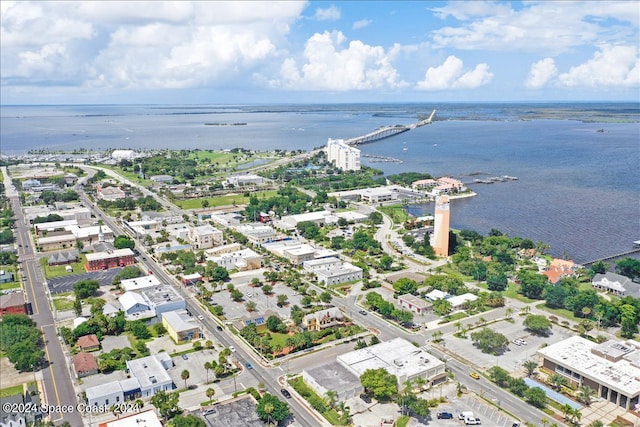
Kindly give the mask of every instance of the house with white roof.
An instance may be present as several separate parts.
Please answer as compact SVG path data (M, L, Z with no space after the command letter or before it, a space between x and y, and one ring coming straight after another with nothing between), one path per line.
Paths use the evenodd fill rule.
M463 309L465 303L477 300L479 297L474 294L466 293L461 295L451 297L447 300L450 302L452 310L454 311Z

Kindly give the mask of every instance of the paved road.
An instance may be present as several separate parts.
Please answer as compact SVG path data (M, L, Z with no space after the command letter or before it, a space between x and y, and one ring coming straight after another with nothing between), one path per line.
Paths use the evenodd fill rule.
M199 302L194 298L194 294L187 291L179 285L176 279L166 273L164 269L152 261L152 257L146 254L146 249L136 241L136 247L141 253L146 255L147 260L142 262L163 283L174 284L178 293L185 298L187 308L192 315L196 317L203 316L202 324L221 343L226 347L233 345L236 349L232 357L242 362L247 360L252 362L254 369L247 371L247 375L252 375L260 382L264 383L268 392L277 396L281 397L278 379L283 373L280 369L263 366L256 357L252 350L245 349L243 344L239 340L233 339L225 333L217 330L218 323L214 321L211 314L203 309ZM306 427L318 426L318 421L314 421L314 415L295 399L285 399L290 406L296 424ZM127 234L123 228L110 217L101 212L97 206L93 209L98 211L101 219L117 234ZM78 187L81 199L89 206L94 205ZM153 196L164 204L168 203L144 188L143 192ZM184 212L172 205L171 211L180 215ZM130 185L143 189L133 182L129 182Z
M67 420L73 426L83 426L81 415L75 410L77 403L76 397L61 344L58 338L53 316L50 308L43 276L37 259L34 253L30 233L24 217L17 192L11 188L10 179L6 173L6 169L2 168L5 175L5 185L8 190L7 194L12 208L17 218L15 234L18 245L19 243L18 253L20 262L25 275L27 300L31 303L34 311L33 318L44 334L46 366L41 369L44 386L43 402L58 407L64 406L73 409L67 412L59 411L54 411L49 414L52 421L57 424Z

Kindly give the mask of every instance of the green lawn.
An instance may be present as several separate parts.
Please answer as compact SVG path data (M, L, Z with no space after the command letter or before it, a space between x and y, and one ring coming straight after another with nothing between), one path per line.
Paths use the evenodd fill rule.
M53 298L53 302L56 310L61 311L72 310L74 304L75 298L67 298L73 295L73 292L67 292L69 293L58 294Z
M227 206L235 204L240 205L247 204L249 201L249 197L245 197L242 192L235 194L205 198L182 200L175 201L175 204L182 209L195 209L202 208L202 201L207 200L210 207ZM271 190L269 191L255 192L254 194L260 199L274 197L277 193L277 191Z
M538 304L537 303L536 308L546 311L555 315L572 321L579 322L583 318L578 318L574 315L572 311L564 309L555 309L547 307L545 302Z
M206 160L210 163L216 163L221 166L223 166L229 163L236 163L233 159L234 155L238 155L237 153L233 153L224 151L216 151L212 152L208 151L191 151L188 157L189 159Z
M15 395L20 394L23 392L23 386L24 385L20 384L14 386L0 389L0 398L4 398L6 397Z
M52 266L51 267L47 265L48 258L44 257L40 260L42 268L44 271L47 279L53 278L72 275L78 274L85 273L84 265L86 262L86 256L80 253L79 262L70 264L73 270L72 272L66 272L66 265Z
M140 178L137 172L129 171L124 171L121 167L109 165L100 164L100 167L111 170L133 182L146 186L152 183L152 181L145 179Z
M402 205L393 205L389 206L385 206L376 208L390 217L394 223L399 224L404 223L408 218L407 213Z

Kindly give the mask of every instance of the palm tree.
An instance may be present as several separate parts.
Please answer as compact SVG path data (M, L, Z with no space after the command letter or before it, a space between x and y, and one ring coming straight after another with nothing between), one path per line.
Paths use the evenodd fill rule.
M208 383L208 371L212 368L211 364L212 363L208 361L204 363L204 367L206 371L206 383Z
M592 398L595 394L595 392L591 387L582 385L579 388L576 396L579 401L589 407L592 400Z
M141 409L142 409L144 405L144 401L141 399L136 399L134 403L136 408L139 413Z
M215 394L215 390L212 388L207 388L206 391L206 395L209 400L209 403L211 403L212 399Z
M521 308L520 313L522 315L527 314L531 312L531 307L527 305Z
M416 385L419 391L423 391L422 390L427 383L426 379L422 377L418 377L415 381L415 385Z
M534 374L536 369L537 369L538 365L534 360L528 360L524 362L523 362L522 366L523 366L527 373L527 376L530 377Z
M566 378L560 374L554 373L548 378L548 382L552 385L552 387L558 391L563 387L565 387L569 384Z
M333 408L336 402L337 398L338 395L336 391L332 390L328 390L325 394L325 396L328 402L330 407Z
M443 332L439 330L436 330L432 335L432 342L437 343L441 341L443 334Z
M513 314L513 309L509 307L505 311L505 318L510 319L512 319L511 318Z
M190 372L186 369L184 369L181 373L181 377L185 382L185 388L187 388L187 380L188 380L190 376Z
M543 426L543 427L547 427L546 426L549 422L549 420L547 418L543 417L540 421Z
M275 409L274 405L270 403L266 403L263 408L264 412L266 413L268 417L267 424L270 425L271 425L271 415L274 411Z
M594 421L587 426L589 427L604 427L604 426L603 422L599 420L596 420Z
M563 416L565 419L565 420L569 421L570 417L573 413L573 409L571 405L567 404L565 404L560 408L563 414Z

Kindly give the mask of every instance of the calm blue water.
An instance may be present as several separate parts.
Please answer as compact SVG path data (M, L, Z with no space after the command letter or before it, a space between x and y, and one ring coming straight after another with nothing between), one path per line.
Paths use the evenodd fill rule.
M466 181L478 193L478 197L454 201L452 208L452 226L487 233L491 228L550 244L552 254L567 255L580 263L630 250L632 241L640 239L640 105L633 103L559 104L453 104L270 106L2 106L0 118L0 148L3 154L23 154L31 149L68 150L81 147L96 150L112 148L161 149L219 149L239 147L261 150L284 149L309 150L326 144L327 138L344 138L365 134L380 126L413 123L437 107L439 120L430 125L361 147L363 154L393 156L404 163L370 163L387 174L409 171L427 172L435 176L452 175ZM516 175L520 180L489 185L472 184L473 178L496 175ZM431 212L432 206L413 206L409 209L416 214ZM247 123L243 126L205 126L210 123Z

